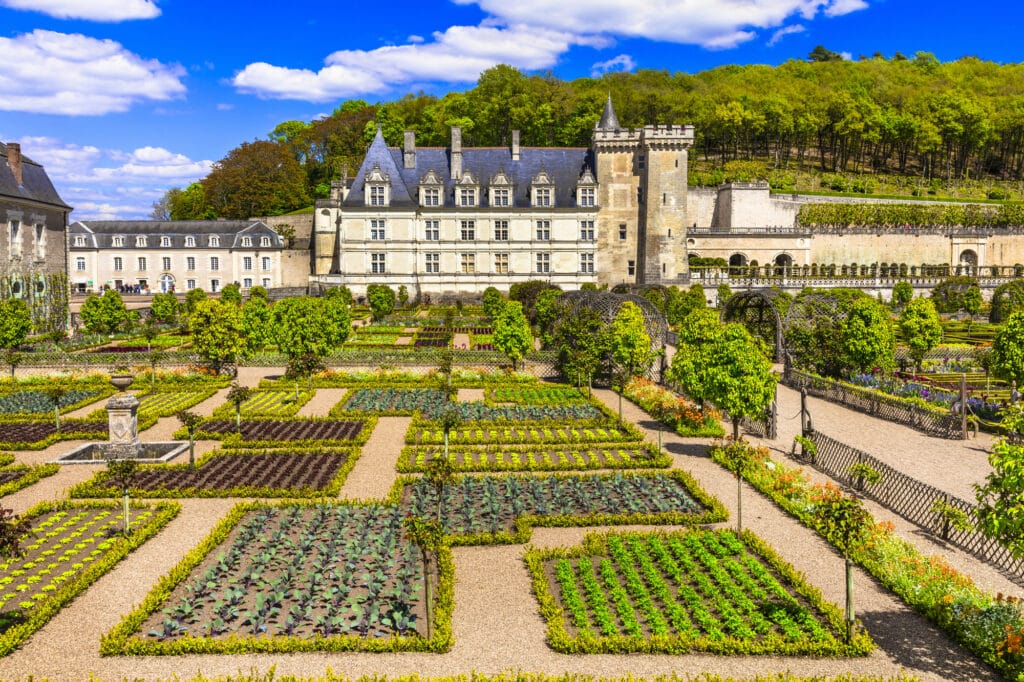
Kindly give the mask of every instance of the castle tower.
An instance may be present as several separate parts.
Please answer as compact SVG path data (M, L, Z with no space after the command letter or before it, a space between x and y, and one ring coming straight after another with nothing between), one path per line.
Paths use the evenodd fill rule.
M609 94L600 120L595 126L592 144L599 187L598 252L601 261L598 265L602 283L671 283L687 272L685 251L688 155L693 139L693 126L648 126L641 129L624 129L620 126Z

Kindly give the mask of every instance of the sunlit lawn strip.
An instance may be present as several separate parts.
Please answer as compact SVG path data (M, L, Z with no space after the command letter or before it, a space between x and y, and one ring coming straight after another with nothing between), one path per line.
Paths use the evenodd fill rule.
M133 497L163 498L196 497L336 497L360 454L357 448L288 448L279 450L215 450L198 460L194 469L186 463L171 465L157 464L141 466L133 477L131 492ZM111 484L108 472L99 472L93 478L74 487L69 494L73 498L116 497L121 494L120 488Z
M311 504L272 506L251 503L238 505L214 531L159 583L142 604L101 641L101 654L163 654L325 651L446 651L451 645L454 564L446 547L439 551L439 577L431 639L425 636L421 554L404 536L404 513L396 507L370 504Z
M658 451L655 445L647 443L613 443L544 445L506 445L460 446L449 450L449 458L457 471L542 471L644 468L664 468L671 465L671 457ZM442 456L443 449L436 445L404 447L397 463L398 471L404 473L423 472L434 458Z
M683 653L697 650L720 654L844 656L866 655L875 647L867 633L861 633L849 645L843 640L843 614L753 533L744 532L738 537L731 531L692 530L672 533L627 533L589 534L577 548L530 549L525 556L544 618L548 621L548 642L562 653Z
M120 533L121 523L120 504L104 502L65 502L43 503L27 511L24 517L32 519L33 534L25 547L26 555L0 564L0 655L7 655L68 603L109 570L126 555L149 539L168 523L180 510L179 504L167 502L152 506L132 506L132 532L126 537Z

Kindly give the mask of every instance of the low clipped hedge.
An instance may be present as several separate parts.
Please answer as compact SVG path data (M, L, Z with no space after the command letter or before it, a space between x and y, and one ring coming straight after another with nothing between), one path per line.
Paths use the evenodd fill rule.
M7 472L24 472L21 476L11 481L0 485L0 497L11 494L31 485L42 479L56 474L60 469L60 465L56 464L45 464L37 466L17 466L4 468L0 471Z
M100 655L165 655L271 653L279 654L318 651L343 652L355 651L374 652L391 652L414 651L441 653L450 650L453 641L452 628L452 615L454 607L454 563L450 549L442 545L437 554L439 573L431 639L418 635L371 639L356 635L304 638L292 636L259 637L233 636L222 639L189 636L173 641L152 641L135 636L150 616L160 610L173 592L207 556L226 540L230 533L246 514L265 505L257 502L237 504L222 521L166 575L162 577L140 606L124 617L114 629L101 638ZM355 502L345 501L346 505L380 506L377 501ZM310 502L281 502L278 506L322 504Z

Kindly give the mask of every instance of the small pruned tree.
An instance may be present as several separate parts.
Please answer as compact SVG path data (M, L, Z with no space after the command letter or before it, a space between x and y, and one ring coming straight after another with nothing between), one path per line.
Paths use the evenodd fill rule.
M991 364L994 374L1009 381L1016 381L1019 386L1024 384L1024 310L1011 314L994 337L991 354Z
M442 457L435 456L427 466L425 476L430 484L434 489L437 499L436 517L437 521L443 523L443 506L446 487L456 481L454 465L450 458L446 447L445 451ZM446 437L452 427L447 426L443 416L442 425L445 429Z
M164 324L171 325L177 321L178 316L181 307L175 294L170 292L155 294L152 299L150 308L151 312L150 318Z
M238 306L215 299L204 299L197 303L189 318L192 329L193 348L209 365L217 373L225 366L235 362L246 350L242 312Z
M427 625L426 629L428 640L432 636L433 618L433 608L431 558L437 564L437 553L443 546L445 536L443 526L439 520L415 516L407 516L404 521L405 533L405 539L415 544L420 551L423 562L422 569Z
M152 341L160 335L161 331L159 324L155 318L149 317L142 326L141 330L141 334L147 343L147 351L152 351Z
M737 483L737 531L742 531L742 482L744 475L756 461L755 453L752 446L743 441L733 440L720 448L719 452L726 468L734 473Z
M901 314L899 322L901 332L915 362L915 369L920 366L925 354L940 343L942 338L942 327L937 313L931 299L915 298L906 305Z
M570 315L564 316L561 323L556 329L554 345L558 353L557 368L566 379L580 387L585 386L590 387L593 379L610 353L610 329L598 312L589 308L579 308Z
M82 304L80 311L80 316L83 324L89 332L97 334L112 334L129 323L129 313L119 293L113 289L109 289L101 296L94 294L89 295Z
M484 291L482 297L482 302L484 314L492 319L495 318L506 300L498 289L492 286L488 286Z
M69 393L69 389L65 384L59 383L51 383L44 389L44 393L49 400L54 410L55 422L55 427L56 431L60 432L60 415L61 403L65 397Z
M405 284L399 286L397 294L397 299L398 305L402 308L407 308L410 298L408 288Z
M314 353L307 353L303 355L289 359L286 369L285 378L295 382L295 400L298 401L299 397L299 393L298 384L299 380L305 378L307 382L307 390L312 392L313 376L326 370L326 364L322 357Z
M371 311L371 316L374 321L379 321L383 319L394 311L396 303L396 296L395 291L386 285L371 284L367 288L367 298Z
M20 557L24 555L24 549L22 544L31 534L31 523L29 519L16 515L12 509L0 508L0 559L11 559Z
M874 299L864 297L854 301L840 326L841 342L845 357L843 364L862 372L867 372L876 367L886 371L895 365L895 336L889 310Z
M901 309L914 298L914 291L912 286L907 280L901 280L893 286L891 303L894 309Z
M0 301L0 348L7 349L14 349L24 342L32 328L32 321L30 308L23 300L12 298Z
M231 384L227 397L228 402L234 406L236 417L236 432L241 433L241 421L242 405L252 397L254 392L251 388L242 385L236 381Z
M130 490L138 469L138 460L131 458L124 458L108 457L107 462L107 477L115 486L121 490L123 499L123 533L126 537L130 532Z
M618 394L619 421L622 422L622 391L631 378L643 374L648 370L657 354L652 348L652 341L647 332L642 310L634 303L627 301L621 306L612 323L609 334L611 357L616 366L616 371Z
M10 378L12 382L15 380L15 375L16 369L24 360L24 355L12 349L8 349L3 352L3 362L9 367L10 373Z
M224 286L221 290L220 300L225 303L229 303L238 306L242 304L241 286L237 282L233 282Z
M974 485L978 504L975 513L978 523L978 529L987 537L994 539L1007 548L1014 557L1024 557L1024 446L1020 445L1020 435L1024 429L1024 406L1018 402L1010 406L1004 413L1002 425L1010 435L996 442L988 458L992 470L986 477L984 485Z
M778 378L773 372L771 363L758 343L741 324L733 323L725 326L721 334L714 342L705 358L706 364L704 372L706 384L702 395L719 408L728 412L733 424L733 440L738 441L740 437L739 425L744 417L760 417L774 399Z
M518 362L523 359L532 347L533 339L528 322L523 312L522 305L515 301L509 301L501 309L494 321L493 344L496 350L503 353L512 363L513 370L517 369Z
M189 443L189 468L195 468L194 448L195 440L195 433L202 422L204 418L193 412L186 410L179 410L175 415L178 420L186 430Z
M864 542L872 529L872 517L858 497L844 495L834 486L823 487L814 501L815 507L815 516L819 530L827 540L837 547L843 553L845 564L846 594L846 612L845 617L847 642L852 642L855 632L855 620L853 594L853 554Z

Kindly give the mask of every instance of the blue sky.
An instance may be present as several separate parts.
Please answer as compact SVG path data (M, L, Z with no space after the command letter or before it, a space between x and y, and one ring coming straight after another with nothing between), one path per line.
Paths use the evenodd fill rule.
M420 90L437 94L470 87L483 69L505 62L531 72L550 71L566 80L616 69L662 69L692 73L726 63L777 63L805 56L817 44L850 56L928 51L945 61L968 55L1003 63L1024 61L1018 35L1024 9L1011 2L967 6L947 0L467 0L376 3L301 0L285 3L258 0L0 0L0 140L21 142L25 154L44 164L65 200L76 207L72 219L148 217L152 203L167 190L205 176L211 164L242 142L265 137L277 123L290 119L311 120L353 97L379 102Z

